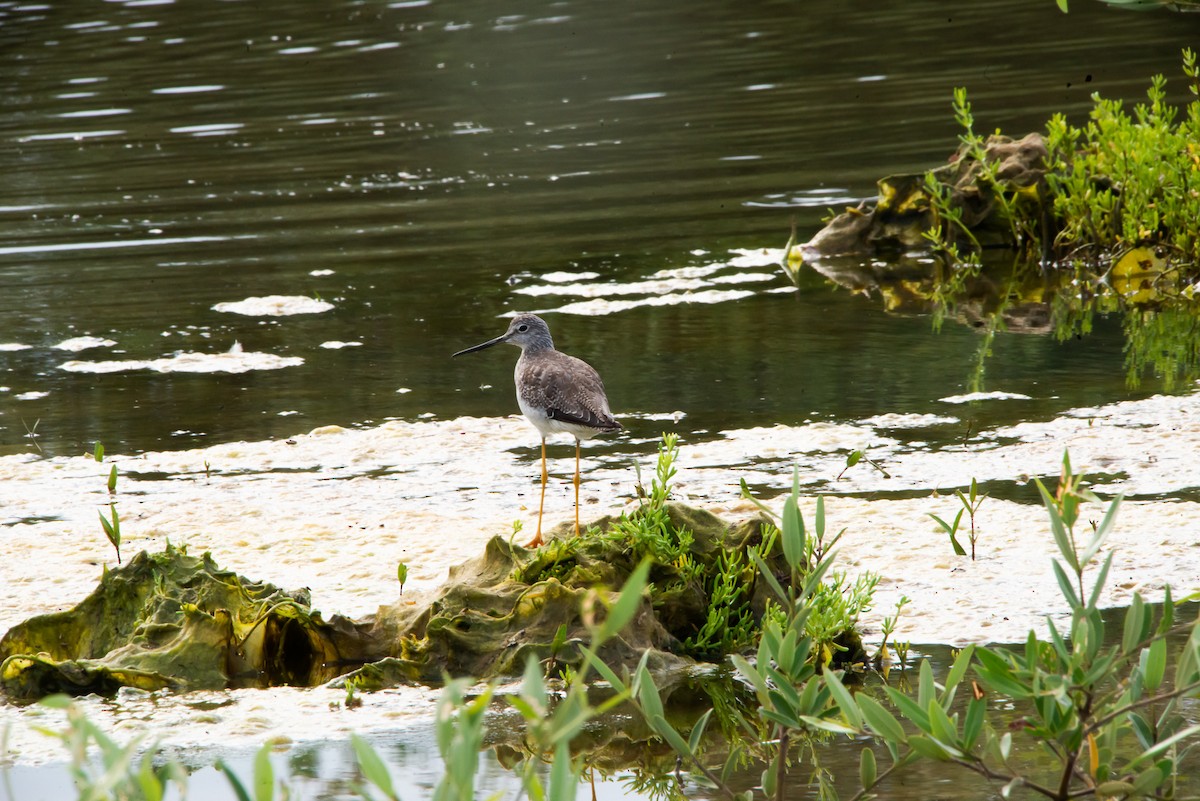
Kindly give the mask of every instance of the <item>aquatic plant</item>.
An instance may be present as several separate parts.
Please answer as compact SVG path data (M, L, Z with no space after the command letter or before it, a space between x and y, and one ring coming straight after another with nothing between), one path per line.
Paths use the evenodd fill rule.
M979 507L988 494L979 494L976 480L972 478L969 488L969 494L965 495L961 490L955 490L955 495L962 504L951 525L937 515L932 513L928 514L944 531L948 533L951 545L956 555L965 556L966 552L962 545L958 542L956 535L964 513L969 514L969 541L971 548L970 556L973 562L976 558L976 544L978 537L978 533L975 520Z
M1098 559L1122 501L1118 495L1086 536L1076 531L1082 505L1098 501L1064 455L1062 471L1054 491L1037 482L1060 558L1052 563L1072 621L1064 633L1049 620L1050 638L1042 641L1031 631L1023 648L969 646L960 651L943 683L937 683L927 660L920 663L914 695L884 684L882 698L864 688L851 693L836 670L817 674L806 657L814 644L802 625L817 585L807 580L799 590L776 588L785 601L786 621L765 626L754 661L733 657L739 674L755 688L759 718L768 724L766 765L760 786L768 798L782 799L790 746L798 741L811 743L818 732L873 738L892 761L881 768L872 745L862 748L855 801L875 796L895 774L917 761L932 760L958 765L998 787L1005 798L1019 788L1055 801L1082 798L1174 798L1181 759L1197 747L1200 724L1189 724L1184 700L1200 696L1200 619L1178 626L1169 587L1157 620L1140 595L1135 592L1118 645L1104 647L1105 624L1097 605L1112 563L1112 553ZM753 799L753 791L735 792L698 751L707 714L686 739L661 719L650 677L642 675L637 690L640 709L657 732L711 785L729 799ZM820 798L837 799L845 777L832 777L818 767L814 772ZM1174 676L1168 679L1167 634L1185 633L1186 640L1174 659ZM1015 702L1023 714L1019 726L1011 726L994 712ZM794 525L785 529L786 550L795 558L799 552ZM964 712L956 711L955 698L963 686L972 692ZM1084 576L1100 562L1090 589ZM1053 767L1048 773L1039 754L1048 755Z
M117 511L115 502L108 503L111 519L105 517L103 513L98 513L100 522L106 536L115 549L118 564L121 564L120 546L121 542L120 519Z

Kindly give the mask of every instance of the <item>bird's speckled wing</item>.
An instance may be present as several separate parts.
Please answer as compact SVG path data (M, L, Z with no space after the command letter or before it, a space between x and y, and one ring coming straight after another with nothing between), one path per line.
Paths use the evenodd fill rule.
M523 359L519 366L518 385L528 405L545 410L549 419L571 424L583 425L596 430L617 430L622 427L612 416L601 379L596 370L582 360L557 351L552 351L531 359Z

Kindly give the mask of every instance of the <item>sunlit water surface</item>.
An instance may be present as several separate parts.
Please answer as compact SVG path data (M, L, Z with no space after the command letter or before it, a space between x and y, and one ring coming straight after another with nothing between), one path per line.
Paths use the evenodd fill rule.
M1055 110L1084 120L1092 91L1137 101L1155 72L1171 76L1170 98L1185 101L1178 52L1200 33L1195 16L1121 13L1081 0L1063 17L1052 3L828 3L816 8L787 3L540 4L414 3L200 5L130 2L61 6L0 2L0 63L9 82L0 114L5 193L0 202L0 451L7 456L3 520L13 533L5 574L6 621L78 601L107 555L89 536L104 486L75 461L38 461L90 452L98 440L121 459L124 510L175 500L129 528L135 546L191 538L249 572L270 541L273 582L312 586L337 611L364 611L386 591L372 572L373 550L343 543L321 566L308 560L330 528L232 537L206 505L244 515L241 496L280 497L280 519L348 517L356 530L385 529L373 546L387 564L433 548L404 538L404 514L426 533L456 522L512 519L514 493L530 503L534 431L489 420L464 422L458 434L508 453L465 465L464 446L439 461L437 423L510 414L512 353L491 351L451 362L448 354L500 333L513 310L544 312L560 346L598 366L627 434L589 449L588 472L602 506L632 495L629 464L653 451L660 430L680 432L698 472L680 477L686 493L713 500L718 473L739 470L755 488L777 493L794 459L806 464L806 482L829 490L845 452L868 443L910 470L894 484L861 467L843 491L901 499L978 476L1015 501L1033 500L1018 472L1049 473L1064 411L1145 398L1160 388L1153 374L1127 387L1119 322L1103 319L1085 340L999 334L986 361L983 388L1011 399L951 404L977 374L979 335L949 323L935 336L928 318L888 316L874 299L846 293L809 274L796 292L775 265L793 219L802 235L816 231L825 212L872 195L878 176L940 164L956 146L950 89L967 86L980 130L1033 131ZM209 735L182 713L191 749L223 741L240 722L247 741L275 730L258 720L294 720L297 740L400 727L387 753L423 794L436 778L426 695L398 702L392 714L349 716L315 734L284 710L328 707L284 692L248 701ZM1117 486L1147 498L1195 500L1182 438L1157 466L1105 439ZM288 756L314 798L344 798L350 769L344 744L324 744ZM328 424L365 429L367 445L285 456L288 439ZM13 799L64 798L66 776L19 766L0 785ZM979 432L1026 448L961 465L957 443ZM139 704L95 705L95 712L130 734ZM218 775L202 770L192 798L231 798ZM432 428L376 438L369 433L385 419ZM435 584L446 556L429 553L415 583ZM67 555L48 578L36 542ZM331 503L321 473L356 489ZM480 781L495 788L512 781L492 763ZM138 476L135 458L145 451L162 470ZM1190 432L1187 405L1162 412ZM396 495L396 518L379 511L388 493ZM31 720L7 706L4 719L25 727ZM247 440L243 455L212 447Z

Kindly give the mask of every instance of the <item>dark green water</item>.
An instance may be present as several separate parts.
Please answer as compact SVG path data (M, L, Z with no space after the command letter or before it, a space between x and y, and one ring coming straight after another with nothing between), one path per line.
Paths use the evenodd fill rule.
M723 262L734 248L781 247L794 217L802 236L816 231L825 210L872 194L879 175L938 164L955 148L951 87L968 86L980 128L1025 133L1058 109L1081 119L1092 91L1136 100L1155 71L1179 76L1179 49L1195 42L1200 20L1188 15L1118 13L1088 1L1062 16L1051 2L867 4L723 3L360 3L264 7L250 3L148 5L133 2L96 5L0 5L0 68L9 79L0 118L5 193L0 200L0 342L31 346L0 355L0 453L29 451L34 438L46 454L75 454L101 439L115 453L287 436L324 424L356 425L396 417L508 414L478 384L508 385L512 360L486 357L451 364L448 353L500 332L507 310L556 308L573 299L523 296L515 291L548 271L592 271L596 282L625 286L661 271ZM928 410L967 381L979 338L953 326L934 337L926 320L888 317L874 302L811 281L797 294L767 292L787 286L781 274L737 302L636 307L603 316L547 314L560 346L597 364L618 412L686 412L683 434L758 424ZM1071 405L1126 397L1116 326L1103 324L1089 340L1067 344L1021 335L1001 335L989 367L988 388L1025 392L1036 400L992 419L1045 417ZM66 360L153 360L182 351L221 353L237 341L248 351L303 357L303 366L237 375L151 372L69 373L59 368ZM271 294L319 296L336 304L331 313L254 319L211 310L218 303ZM50 346L86 333L118 343L74 355ZM328 340L362 342L360 348L321 349ZM1185 99L1182 80L1174 80L1171 97Z

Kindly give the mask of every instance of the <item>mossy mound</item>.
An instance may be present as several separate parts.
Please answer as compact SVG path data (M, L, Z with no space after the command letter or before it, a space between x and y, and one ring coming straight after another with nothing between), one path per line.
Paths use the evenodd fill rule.
M1012 247L1010 221L998 213L997 190L1010 195L1033 208L1032 217L1048 213L1045 160L1048 152L1044 136L1032 132L1019 140L997 134L988 137L983 146L982 162L964 143L946 164L930 173L949 195L950 204L959 212L961 221L980 245ZM886 176L878 181L878 197L874 204L866 202L833 218L809 242L789 248L783 265L794 282L800 265L837 255L887 253L898 254L913 250L925 251L930 245L924 234L937 222L924 172ZM993 169L998 186L980 179Z
M736 525L680 504L666 504L656 509L659 530L649 538L626 538L625 518L603 518L583 537L565 537L566 526L535 552L494 537L479 557L451 569L448 581L425 603L398 602L357 623L337 616L328 622L311 609L307 591L292 593L219 569L208 554L195 558L171 546L159 554L140 553L126 566L106 572L97 590L73 610L34 618L13 628L0 642L0 684L10 697L30 700L51 693L111 693L121 686L183 690L285 684L312 685L339 676L365 690L411 682L437 683L447 676L519 676L529 657L577 666L590 629L605 614L606 604L645 556L653 558L649 586L630 625L603 644L600 655L609 665L633 667L648 650L653 671L675 671L698 660L722 658L718 640L698 635L712 627L715 578L737 563L740 588L732 620L747 629L764 614L767 593L741 553L757 546L779 579L786 577L780 546L762 541L770 523L761 517ZM850 658L862 655L856 633L849 631Z
M12 628L0 641L0 685L11 698L28 700L54 693L111 694L124 685L144 689L199 690L233 686L308 685L333 677L333 666L380 658L368 631L341 617L327 623L311 608L307 591L287 592L219 568L207 553L197 558L169 545L161 554L139 553L123 567L106 571L97 589L74 609L33 618Z

